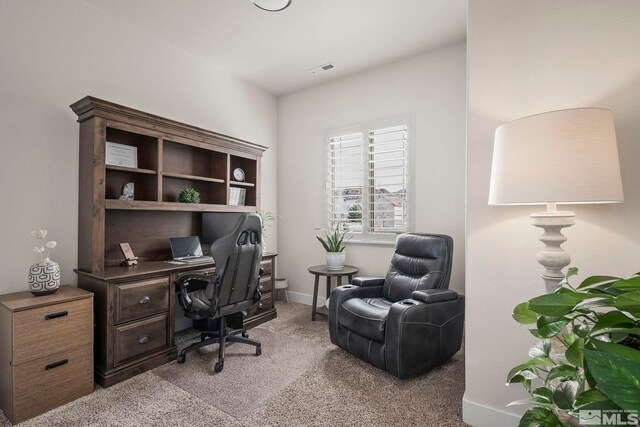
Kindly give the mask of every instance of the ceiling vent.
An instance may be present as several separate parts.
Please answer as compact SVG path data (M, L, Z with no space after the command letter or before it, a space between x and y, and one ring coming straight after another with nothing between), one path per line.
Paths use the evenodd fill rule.
M316 75L324 73L331 70L335 68L334 64L332 63L328 63L308 70L311 74Z

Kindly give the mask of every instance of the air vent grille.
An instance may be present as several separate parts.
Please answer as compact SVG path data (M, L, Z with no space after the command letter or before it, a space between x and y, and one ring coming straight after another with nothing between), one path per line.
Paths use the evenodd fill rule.
M311 74L316 75L324 73L331 70L335 68L335 65L332 63L328 63L308 70Z

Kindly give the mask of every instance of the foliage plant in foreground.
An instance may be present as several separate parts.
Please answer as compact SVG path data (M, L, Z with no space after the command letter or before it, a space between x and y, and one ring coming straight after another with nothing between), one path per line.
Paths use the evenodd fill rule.
M624 425L634 425L640 412L640 273L626 279L608 276L591 276L575 287L570 284L570 278L578 274L577 268L570 268L560 287L553 293L536 297L515 307L513 317L517 322L530 328L530 332L541 341L529 351L529 360L511 369L507 376L507 385L520 382L526 389L531 397L510 403L534 405L522 416L520 427L545 426L577 426L581 415L591 411L598 413L622 413Z

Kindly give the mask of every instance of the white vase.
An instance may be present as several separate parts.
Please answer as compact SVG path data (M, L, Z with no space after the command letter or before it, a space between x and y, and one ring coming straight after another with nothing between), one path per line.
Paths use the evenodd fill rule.
M57 291L60 286L60 268L58 263L51 261L48 257L30 267L29 272L29 289L32 294L37 296L51 294Z
M328 270L339 270L343 269L345 261L346 254L343 250L342 252L326 252L326 262Z

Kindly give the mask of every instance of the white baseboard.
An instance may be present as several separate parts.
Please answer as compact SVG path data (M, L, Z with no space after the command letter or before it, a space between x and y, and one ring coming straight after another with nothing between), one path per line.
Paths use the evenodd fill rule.
M308 305L312 305L313 300L313 296L310 294L301 293L288 291L290 301L304 304ZM318 296L318 300L317 303L319 307L325 304L326 298Z
M519 423L520 417L516 415L491 407L475 402L468 400L465 393L463 397L463 421L468 424L474 427L517 427Z

